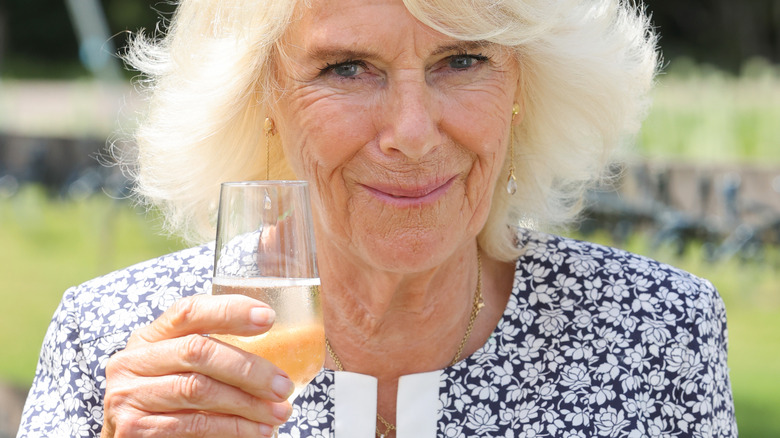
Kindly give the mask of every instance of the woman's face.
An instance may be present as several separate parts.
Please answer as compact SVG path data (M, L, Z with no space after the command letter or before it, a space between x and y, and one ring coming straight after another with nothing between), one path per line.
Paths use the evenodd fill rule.
M400 0L316 0L291 27L284 41L277 74L283 87L273 114L288 163L299 178L310 181L319 246L335 245L355 261L388 271L407 272L434 267L476 237L488 217L494 185L501 171L509 138L512 107L517 95L519 68L508 50L494 44L458 41L425 27L408 13Z

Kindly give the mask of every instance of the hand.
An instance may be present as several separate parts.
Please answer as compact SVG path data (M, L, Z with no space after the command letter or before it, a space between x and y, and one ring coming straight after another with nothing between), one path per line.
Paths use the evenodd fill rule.
M206 437L272 436L273 428L285 422L293 411L286 399L293 391L294 385L284 371L262 358L201 334L216 333L245 336L261 334L271 328L274 316L273 310L260 301L240 295L211 296L199 295L179 300L153 323L134 332L125 349L110 357L106 370L107 386L104 402L104 425L101 437L165 436Z

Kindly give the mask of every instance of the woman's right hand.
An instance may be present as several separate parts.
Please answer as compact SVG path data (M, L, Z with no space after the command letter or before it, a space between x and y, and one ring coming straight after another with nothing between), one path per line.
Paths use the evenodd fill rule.
M273 428L285 422L293 410L287 400L293 391L293 384L286 374L267 360L201 334L216 333L245 336L261 334L271 328L274 316L273 310L260 301L240 295L209 296L198 295L181 299L151 324L135 331L129 339L126 348L110 357L106 369L106 390L104 400L104 424L101 437L159 436L164 437L208 437L272 436Z

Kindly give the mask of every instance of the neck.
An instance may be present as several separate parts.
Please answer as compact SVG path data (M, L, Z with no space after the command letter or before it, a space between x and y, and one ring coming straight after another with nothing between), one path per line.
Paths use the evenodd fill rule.
M323 307L327 335L347 370L376 376L381 379L396 379L402 375L439 369L449 365L463 337L471 314L478 277L476 243L463 244L455 254L436 267L425 271L409 273L388 272L362 265L348 263L349 257L334 248L320 250L320 260L339 260L338 264L321 263L320 270L323 287Z

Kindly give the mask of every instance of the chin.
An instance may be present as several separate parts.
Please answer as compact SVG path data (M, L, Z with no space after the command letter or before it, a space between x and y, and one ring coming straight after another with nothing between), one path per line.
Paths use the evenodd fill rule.
M457 250L457 237L449 233L433 232L425 233L395 233L390 236L379 236L365 235L356 242L360 254L364 261L374 267L385 271L403 273L418 272L433 268L441 264Z

